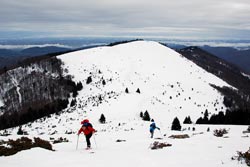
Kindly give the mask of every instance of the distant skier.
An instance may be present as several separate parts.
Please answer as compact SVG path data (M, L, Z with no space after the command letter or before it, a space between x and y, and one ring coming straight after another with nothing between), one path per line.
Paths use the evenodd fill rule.
M77 135L80 135L81 132L83 132L86 138L87 146L86 150L87 149L90 149L91 148L91 144L90 139L93 133L97 132L96 131L92 126L92 124L88 121L90 120L86 119L81 122L82 126L79 130Z
M155 128L156 129L160 130L160 128L156 126L156 125L153 119L151 120L152 124L151 122L150 127L151 138L153 138L154 132Z

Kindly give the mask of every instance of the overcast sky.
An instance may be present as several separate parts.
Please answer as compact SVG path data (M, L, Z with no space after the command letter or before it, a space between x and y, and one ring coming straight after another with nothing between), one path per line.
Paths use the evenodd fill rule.
M0 0L0 38L46 37L60 37L105 36L113 36L150 37L179 38L182 39L250 39L250 0Z

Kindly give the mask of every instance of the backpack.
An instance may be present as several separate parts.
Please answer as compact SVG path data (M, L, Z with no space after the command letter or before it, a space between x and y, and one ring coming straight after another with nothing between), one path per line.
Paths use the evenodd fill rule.
M156 126L154 122L150 124L150 132L153 132L155 130Z
M87 122L83 124L82 123L82 127L87 127L85 128L91 127L92 128L93 127L91 123Z
M91 127L92 128L93 127L91 123L90 123L88 119L83 120L81 123L83 128L84 127L86 128Z
M155 123L151 123L153 124L150 124L150 128L155 129L156 127Z

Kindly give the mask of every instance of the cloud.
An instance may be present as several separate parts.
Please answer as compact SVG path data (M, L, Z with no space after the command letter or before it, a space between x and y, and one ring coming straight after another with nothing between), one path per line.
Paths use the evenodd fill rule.
M140 36L146 35L159 36L175 36L180 37L185 36L205 38L212 37L229 38L249 38L244 35L250 34L250 1L248 0L192 0L177 0L173 1L169 0L139 0L135 1L129 0L107 0L103 1L97 0L51 0L11 0L1 0L0 15L0 23L1 21L0 34L7 31L14 32L19 32L26 31L58 36L111 36L127 35Z
M0 45L0 49L19 49L17 50L21 49L19 50L35 47L39 47L41 48L46 47L50 47L52 46L57 47L68 48L72 48L71 46L60 44L43 44L39 45Z

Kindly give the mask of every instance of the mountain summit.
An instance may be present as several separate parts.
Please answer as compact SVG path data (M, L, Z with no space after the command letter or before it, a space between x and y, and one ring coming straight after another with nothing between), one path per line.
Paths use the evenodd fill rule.
M210 85L212 84L221 87L225 86L230 87L227 83L215 76L207 72L175 51L156 42L146 41L136 41L109 47L101 47L74 52L58 56L62 61L67 75L72 75L74 81L83 83L83 87L76 99L77 102L75 110L84 112L89 117L96 119L103 113L111 120L118 119L132 119L137 117L140 112L148 111L151 117L156 117L163 122L170 123L176 116L182 120L189 115L195 120L202 115L207 110L210 114L227 110L223 103L223 96L215 89ZM139 89L140 93L135 91ZM91 82L87 81L91 78Z

